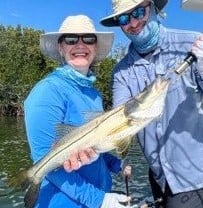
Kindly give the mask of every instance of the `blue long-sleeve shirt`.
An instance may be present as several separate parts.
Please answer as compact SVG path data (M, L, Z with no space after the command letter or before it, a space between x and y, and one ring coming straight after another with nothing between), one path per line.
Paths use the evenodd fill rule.
M93 86L93 81L92 76L87 77L77 73L72 73L74 69L69 66L64 66L55 70L42 80L34 87L24 103L26 131L31 151L31 156L34 162L36 162L42 158L53 147L57 137L56 126L61 123L78 126L86 122L85 115L88 112L100 112L103 110L101 97L98 91ZM113 156L107 153L99 155L101 156L93 163L82 167L79 170L68 173L62 167L54 171L50 172L42 183L39 196L36 205L37 208L48 208L64 207L70 208L86 207L95 208L101 205L105 192L109 192L111 189L112 181L110 171L118 172L120 169L120 160Z
M116 66L113 73L113 100L114 106L120 105L139 93L158 76L170 77L171 81L167 95L164 112L162 117L149 125L142 131L138 134L139 142L147 160L154 174L154 177L164 192L166 179L174 195L176 193L203 188L203 103L203 82L194 64L183 75L179 77L174 73L167 73L180 64L190 50L193 43L200 33L170 29L160 26L160 34L158 46L149 59L145 59L139 56L134 49L132 43L129 47L129 50L126 56Z

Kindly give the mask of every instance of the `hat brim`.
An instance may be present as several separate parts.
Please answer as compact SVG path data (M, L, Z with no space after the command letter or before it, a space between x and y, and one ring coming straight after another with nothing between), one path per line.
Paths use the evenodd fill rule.
M108 16L102 19L101 19L100 23L104 26L110 27L117 26L121 26L118 24L118 20L115 18L123 13L125 13L136 7L144 1L144 0L143 1L139 1L132 6L132 5L129 7L124 8L126 9L121 10L118 12ZM156 7L158 10L158 12L162 10L166 4L167 4L168 0L154 0L154 3Z
M60 62L61 61L61 57L58 48L58 38L65 33L55 32L52 32L48 33L41 35L40 40L40 46L41 52L45 55L57 60L58 61ZM112 32L99 32L95 31L97 32L89 32L96 35L97 37L97 48L96 57L95 55L94 63L100 61L105 58L108 54L112 46L114 37L114 33ZM81 33L77 33L75 34L79 34ZM73 32L72 32L70 33L75 33ZM67 33L66 33L64 34L69 34Z
M144 1L145 0L142 0L138 1L140 0L136 1L135 0L134 4L130 4L130 5L125 7L125 8L119 10L119 12L115 12L115 13L106 17L102 19L101 19L100 23L105 26L108 27L110 27L119 26L118 21L116 17L122 14L127 12L136 7Z

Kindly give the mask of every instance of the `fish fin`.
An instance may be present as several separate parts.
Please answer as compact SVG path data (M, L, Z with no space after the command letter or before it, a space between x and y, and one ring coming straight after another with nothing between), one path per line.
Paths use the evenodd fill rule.
M55 126L56 132L56 142L60 140L63 137L68 134L70 134L70 133L75 131L78 127L79 126L74 126L66 124L60 123ZM86 112L82 112L82 113L84 116L85 121L89 122L90 121L97 117L98 117L104 113L103 111L88 112L84 111Z
M131 142L133 137L131 136L130 136L126 137L126 138L119 141L117 141L115 142L115 146L117 146L117 147L116 151L118 155L122 158L123 158L127 155Z
M40 186L40 184L37 184L37 185L33 183L31 183L25 195L24 200L24 207L27 208L33 208L37 200L39 192Z
M27 173L27 171L25 170L21 172L18 175L13 177L8 180L8 184L10 187L21 188L23 190L25 190L29 185L29 179Z
M78 127L65 124L57 124L55 128L56 130L56 141L57 141L59 140L67 134L71 133L73 131L78 128Z
M26 194L24 198L25 208L33 208L36 200L37 200L40 184L35 184L32 182L30 182L30 180L27 173L29 173L25 170L21 172L18 175L13 177L8 180L8 185L17 189L27 190Z

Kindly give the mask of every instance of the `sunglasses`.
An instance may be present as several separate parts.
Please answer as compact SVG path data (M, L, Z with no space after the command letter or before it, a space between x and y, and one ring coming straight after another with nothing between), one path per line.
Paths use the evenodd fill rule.
M97 36L94 34L85 34L81 35L75 34L64 34L66 35L62 35L59 39L58 42L60 43L64 41L67 45L74 45L78 43L80 39L81 39L83 43L88 45L92 45L97 43Z
M146 14L146 7L150 6L148 5L146 6L141 6L137 8L135 8L132 12L125 14L123 14L117 17L118 24L121 26L124 26L130 23L130 20L131 16L136 19L138 20L143 18Z

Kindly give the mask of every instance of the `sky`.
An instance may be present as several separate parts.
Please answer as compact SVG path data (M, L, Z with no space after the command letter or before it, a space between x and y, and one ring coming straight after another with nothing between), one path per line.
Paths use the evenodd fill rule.
M115 27L109 28L103 26L98 23L100 19L107 16L111 14L111 0L0 0L0 23L4 26L17 26L18 24L23 27L32 28L38 30L42 30L46 32L57 32L62 22L67 16L71 15L84 14L88 16L93 19L97 30L100 31L111 31L115 32L115 36L114 45L118 45L120 44L124 45L129 43L128 39L125 36L120 29ZM182 29L193 30L203 32L203 11L193 11L185 10L181 8L181 0L168 0L169 2L164 9L167 15L166 19L160 19L163 25L172 28L177 28Z

